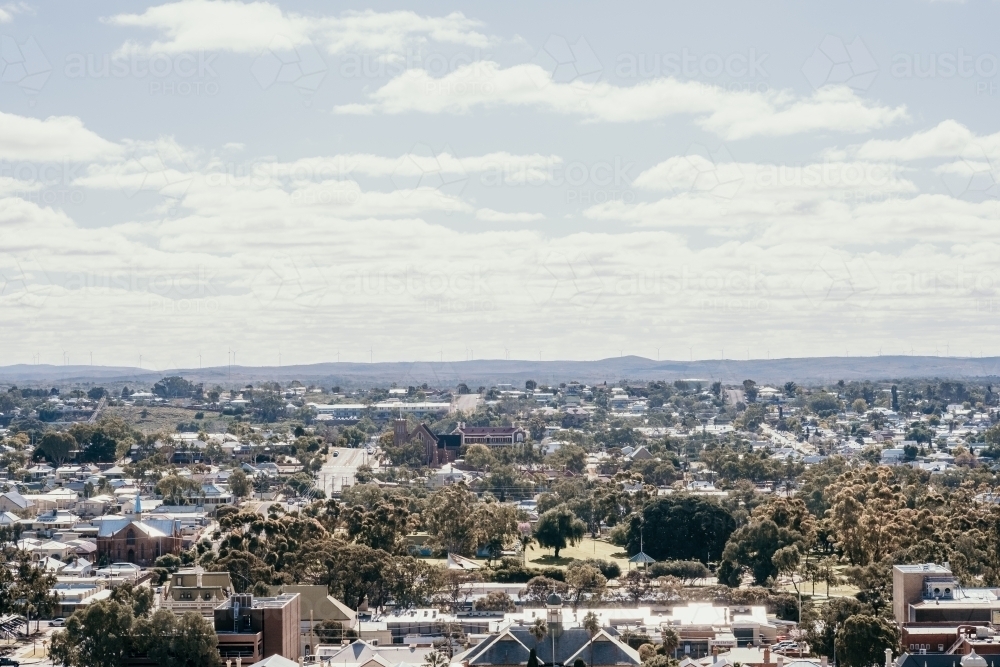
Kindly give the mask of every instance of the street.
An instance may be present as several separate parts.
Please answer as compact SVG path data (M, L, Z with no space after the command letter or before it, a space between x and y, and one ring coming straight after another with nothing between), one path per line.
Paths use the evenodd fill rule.
M476 408L481 399L480 395L476 393L472 394L467 394L457 395L453 400L451 411L456 412L470 413L475 411Z
M373 456L367 454L365 448L331 448L328 460L318 473L318 486L325 491L328 497L339 494L344 486L349 486L355 484L355 474L359 466L367 464L372 465L376 462Z

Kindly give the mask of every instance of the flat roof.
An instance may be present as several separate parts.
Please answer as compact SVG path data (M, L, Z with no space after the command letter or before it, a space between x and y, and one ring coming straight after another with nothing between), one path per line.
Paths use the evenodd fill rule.
M905 573L917 573L940 574L952 574L950 568L939 564L927 563L929 564L893 565L894 570L898 570Z

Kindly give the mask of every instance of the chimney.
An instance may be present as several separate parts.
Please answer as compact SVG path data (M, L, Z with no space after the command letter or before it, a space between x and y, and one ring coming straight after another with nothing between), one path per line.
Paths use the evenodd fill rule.
M823 655L825 656L821 656L820 661L820 667L828 667L828 660L827 656Z
M783 659L784 655L779 654L777 655L776 656L776 667L782 667L783 663Z
M770 662L770 648L767 646L764 647L763 661L765 665L769 664Z
M893 667L892 656L892 650L889 648L885 648L885 667Z

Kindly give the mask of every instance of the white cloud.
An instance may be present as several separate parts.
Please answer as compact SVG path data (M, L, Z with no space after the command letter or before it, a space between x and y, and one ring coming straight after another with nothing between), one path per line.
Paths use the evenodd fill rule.
M547 185L564 160L554 154L497 152L465 157L420 146L401 156L351 153L283 161L267 156L235 165L216 155L182 146L171 138L111 144L99 151L74 187L128 191L153 190L177 202L173 213L102 228L81 225L65 212L6 195L26 184L0 181L0 302L6 326L29 333L30 346L66 350L92 340L97 362L130 362L141 352L149 366L193 366L196 348L208 350L240 349L240 363L276 363L266 357L281 337L285 359L323 335L343 350L362 341L378 358L427 358L475 339L477 359L511 348L511 356L605 356L608 346L656 345L674 331L716 348L735 336L791 354L829 353L831 326L844 320L858 332L852 342L906 340L910 330L928 337L928 313L977 335L976 299L995 299L997 244L991 241L1000 203L921 194L911 179L912 168L874 160L853 159L789 165L734 161L723 149L669 157L637 174L632 185L646 201L585 208L587 232L531 229L545 214L513 195L500 211L473 204L469 194L419 184L428 173L449 184L471 177ZM398 331L417 326L425 335L400 345ZM466 223L472 219L511 225L490 232ZM115 341L102 343L116 322L131 328ZM765 318L750 334L738 323L749 317ZM553 320L575 328L572 347ZM317 361L331 352L303 352L300 361ZM6 354L29 353L20 336ZM692 243L691 229L707 232Z
M867 132L908 119L905 107L887 107L868 102L846 87L826 87L803 99L786 92L733 92L698 82L664 78L625 87L603 82L588 84L555 82L547 71L533 63L504 68L495 62L479 61L459 68L437 79L424 70L408 70L369 95L370 103L341 105L334 110L342 114L375 113L397 114L409 112L464 114L478 108L523 106L566 115L577 116L589 121L624 122L648 121L681 114L694 116L698 125L729 140L754 136L782 136L816 131Z
M17 14L28 13L33 13L33 9L25 2L13 2L0 5L0 23L11 23Z
M511 222L526 223L544 220L545 216L539 213L535 213L521 212L517 213L501 212L486 208L476 210L476 219L488 222Z
M978 139L968 128L954 120L946 120L931 129L920 131L901 139L890 140L884 139L872 139L858 146L849 148L848 152L861 159L870 160L889 160L910 161L936 157L959 157L975 141L985 141L994 146L1000 146L1000 134Z
M13 161L73 161L100 160L120 155L122 151L121 147L102 138L86 128L80 119L72 116L51 116L43 120L8 113L0 112L0 160Z
M105 20L114 25L150 29L158 32L162 37L148 43L129 41L123 49L160 53L176 53L198 51L227 51L239 53L256 53L279 43L294 48L314 42L325 47L329 54L340 54L355 51L379 53L394 53L429 41L481 48L491 44L491 39L476 30L481 24L457 12L440 17L425 17L410 11L376 12L372 10L345 12L338 16L308 16L284 11L276 5L266 2L250 2L194 0L183 0L147 8L142 14L118 14Z

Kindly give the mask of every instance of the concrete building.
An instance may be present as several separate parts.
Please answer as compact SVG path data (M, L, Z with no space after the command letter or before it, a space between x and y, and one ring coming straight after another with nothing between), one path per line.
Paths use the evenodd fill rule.
M750 645L770 644L776 642L778 626L768 618L765 606L739 606L721 607L706 603L690 603L686 606L673 607L671 616L663 625L674 629L680 637L677 655L700 657L711 654L716 648L722 651Z
M368 406L358 403L321 404L313 403L309 403L308 407L313 408L316 412L318 417L328 420L336 421L351 422L353 423L361 420Z
M427 417L438 417L446 415L451 407L451 403L439 402L405 402L396 400L376 403L372 407L372 415L374 419L383 421L402 416L411 415L419 419Z
M213 619L215 610L220 604L228 600L234 592L229 572L206 572L200 567L179 570L173 575L164 587L161 606L178 615L191 611L197 612L206 618Z
M355 630L358 624L356 612L329 594L327 586L321 585L283 585L271 586L271 595L295 594L299 595L300 615L300 651L303 656L315 655L317 645L324 643L333 643L343 639L344 635L330 636L328 631L318 629L325 621L340 622L342 630Z
M893 613L898 624L916 623L1000 623L1000 589L984 588L963 588L947 566L936 564L917 564L913 565L894 565L893 570Z
M254 597L248 594L234 595L214 610L214 625L218 639L219 653L224 660L240 658L243 663L252 663L276 655L295 661L300 657L300 599L298 594L284 594L273 597Z

